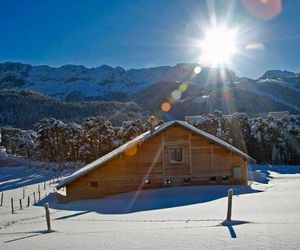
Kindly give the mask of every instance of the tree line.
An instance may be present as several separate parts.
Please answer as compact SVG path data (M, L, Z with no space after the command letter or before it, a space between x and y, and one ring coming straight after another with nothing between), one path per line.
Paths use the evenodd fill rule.
M66 102L26 90L19 91L15 90L0 90L0 126L4 126L8 125L24 129L33 129L37 122L45 117L53 117L64 122L71 121L78 123L84 122L87 117L100 116L104 116L108 118L113 125L121 124L121 122L129 120L139 119L143 118L143 113L141 107L134 102L101 101L90 101Z
M6 127L1 129L1 140L0 145L5 149L7 153L19 155L27 158L45 161L58 162L77 161L88 163L100 157L116 148L124 143L149 129L149 123L138 119L136 120L123 122L121 127L113 127L111 122L103 116L87 118L83 123L66 122L52 118L44 118L37 123L34 130L24 130ZM229 115L224 115L221 111L216 111L211 114L203 116L192 124L196 127L214 135L240 149L255 159L260 163L285 164L300 164L300 116L289 115L281 119L277 119L271 116L265 117L250 118L244 113L236 113Z

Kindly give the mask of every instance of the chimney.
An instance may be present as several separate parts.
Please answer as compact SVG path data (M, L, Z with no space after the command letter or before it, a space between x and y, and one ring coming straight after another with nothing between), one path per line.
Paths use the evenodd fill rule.
M157 121L155 117L153 116L151 116L150 118L149 116L148 123L150 130L150 134L153 134L155 130L155 126L157 125Z

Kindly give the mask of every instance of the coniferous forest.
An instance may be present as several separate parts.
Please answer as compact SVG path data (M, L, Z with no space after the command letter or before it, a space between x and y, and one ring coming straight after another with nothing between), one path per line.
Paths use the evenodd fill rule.
M149 129L148 123L139 119L130 121L124 121L120 127L114 127L111 122L102 116L86 118L82 123L66 122L52 118L46 118L42 119L35 125L33 130L22 130L17 128L7 127L1 127L1 142L0 146L8 153L17 155L32 159L62 163L69 161L77 161L85 163L89 163L116 148L124 143ZM229 115L225 115L220 111L216 111L203 117L193 125L229 143L245 152L255 159L260 163L285 164L300 164L300 116L288 115L281 119L277 119L272 116L265 117L249 118L246 113L236 113Z

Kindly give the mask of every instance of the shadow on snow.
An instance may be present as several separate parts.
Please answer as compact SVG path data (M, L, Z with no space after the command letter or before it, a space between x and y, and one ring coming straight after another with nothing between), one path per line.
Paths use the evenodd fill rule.
M267 184L273 177L271 176L271 172L275 172L282 175L287 174L300 174L300 166L281 165L275 166L277 165L264 165L252 164L248 166L249 174L249 180L252 180L258 182Z
M25 239L31 238L45 234L47 234L55 232L54 230L50 231L43 230L41 231L36 231L24 232L20 232L19 234L30 234L26 236L24 236L10 240L2 242L4 243L9 243ZM18 234L17 232L13 234Z
M0 192L3 191L19 188L34 184L39 183L50 180L55 175L52 173L50 173L39 171L35 168L28 168L30 167L23 165L25 166L16 166L4 167L0 167Z
M241 225L250 223L252 223L248 221L234 220L225 220L218 226L223 226L227 227L230 234L231 238L237 238L237 236L235 231L233 227L239 225Z
M88 212L95 212L105 214L124 214L150 210L162 209L189 205L203 203L226 197L229 188L234 188L234 195L240 195L259 192L261 191L252 189L251 186L212 185L208 186L201 186L179 187L166 188L125 193L99 199L75 201L64 204L59 204L57 201L57 194L52 193L40 201L37 205L43 206L47 201L51 208L75 211L79 212L71 216L72 217Z

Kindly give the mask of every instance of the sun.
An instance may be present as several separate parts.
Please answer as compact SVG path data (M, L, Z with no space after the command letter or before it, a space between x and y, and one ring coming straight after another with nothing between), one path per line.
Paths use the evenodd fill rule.
M202 51L201 62L209 66L225 66L231 63L231 58L237 51L236 39L236 35L237 29L230 29L223 27L220 27L212 29L206 31L204 39L200 41L200 47Z

